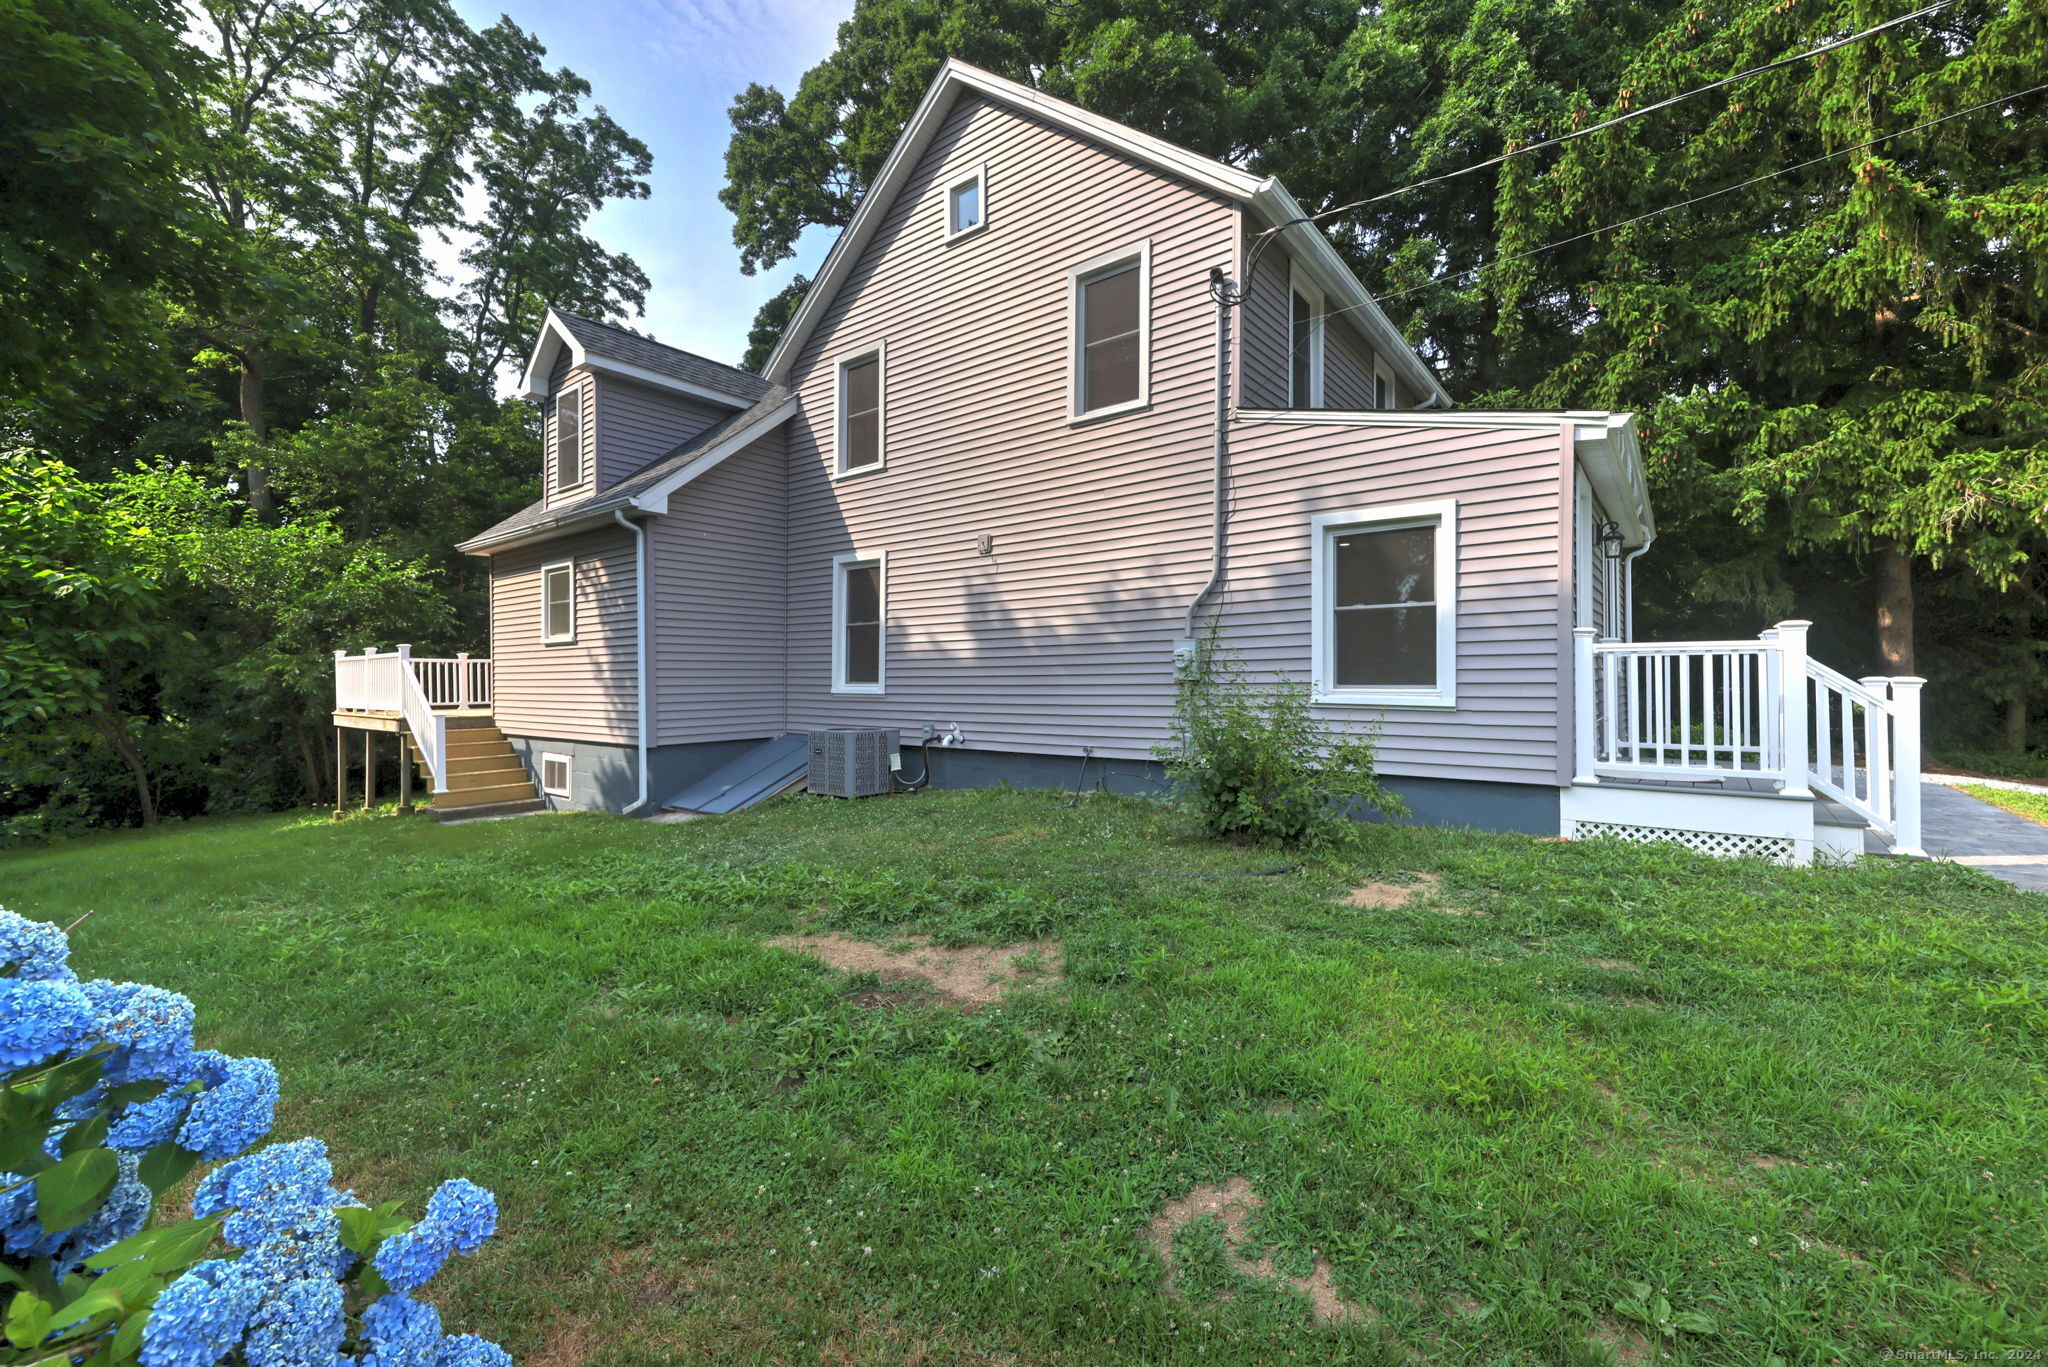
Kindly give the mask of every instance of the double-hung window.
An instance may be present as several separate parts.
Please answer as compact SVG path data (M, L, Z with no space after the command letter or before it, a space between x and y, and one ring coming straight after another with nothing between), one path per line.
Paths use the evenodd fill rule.
M583 483L582 420L582 390L568 388L557 397L554 423L553 448L556 487L558 491L572 488Z
M884 681L886 574L885 557L864 557L850 554L837 557L834 562L832 688L837 693L882 693Z
M1374 398L1373 407L1382 410L1395 408L1397 404L1395 381L1391 369L1383 359L1374 356Z
M948 241L972 233L986 225L987 217L986 194L986 172L984 167L977 167L971 174L955 182L948 188L946 196L946 237Z
M1289 308L1289 407L1295 409L1320 408L1324 402L1324 371L1325 321L1324 294L1308 278L1290 269Z
M1310 519L1314 616L1312 636L1318 701L1394 707L1448 707L1456 705L1456 501L1446 500L1319 515Z
M1071 419L1092 418L1144 407L1149 397L1149 286L1150 242L1083 263L1071 272L1073 343L1071 386Z
M842 474L879 468L884 464L884 350L879 349L842 362L838 370L838 433L835 473Z
M545 565L541 571L541 588L542 642L549 644L574 643L576 636L575 588L575 562L570 560Z

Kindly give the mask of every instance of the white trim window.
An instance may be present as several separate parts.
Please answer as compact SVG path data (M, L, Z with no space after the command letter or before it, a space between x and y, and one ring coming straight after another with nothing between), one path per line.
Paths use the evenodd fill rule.
M988 216L986 166L982 165L951 183L945 192L945 240L949 242L986 228Z
M576 563L573 559L543 565L540 572L541 594L541 639L544 644L568 644L576 641L576 608L575 577Z
M1328 704L1448 708L1456 705L1457 504L1453 499L1321 514L1311 518L1313 623L1312 643L1317 701Z
M540 758L540 789L543 794L559 797L571 797L573 783L573 762L570 756L554 753L543 753Z
M1396 382L1391 368L1383 358L1374 355L1374 383L1373 408L1391 411L1398 406Z
M584 389L578 387L566 389L556 398L553 437L553 458L555 485L558 492L574 488L584 483L584 465L582 444Z
M886 347L881 346L841 361L837 369L837 426L834 476L853 474L885 468L885 415Z
M1325 402L1325 349L1326 309L1324 292L1310 279L1290 263L1288 342L1289 409L1322 408Z
M887 557L847 554L835 557L833 587L832 692L881 694L885 687Z
M1149 403L1150 240L1082 263L1070 272L1070 421L1090 420L1143 408Z

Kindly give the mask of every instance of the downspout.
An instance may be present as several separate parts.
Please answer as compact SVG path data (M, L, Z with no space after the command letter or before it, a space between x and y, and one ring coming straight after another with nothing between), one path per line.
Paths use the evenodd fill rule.
M1228 383L1229 309L1242 298L1233 291L1220 268L1211 268L1209 289L1216 302L1215 399L1214 410L1212 514L1212 568L1207 581L1192 599L1185 613L1183 639L1176 651L1177 657L1193 653L1197 638L1195 621L1202 602L1218 587L1224 577L1227 551L1226 533L1227 517L1229 387Z
M636 541L635 622L637 713L636 726L637 752L637 797L625 811L631 813L645 806L649 799L648 747L648 662L646 645L647 581L646 535L644 527L627 519L623 509L613 509L613 520L633 533Z
M1632 644L1635 640L1633 621L1634 604L1633 583L1633 567L1635 560L1650 549L1656 538L1654 531L1642 545L1627 553L1623 559L1624 589L1624 626L1623 639Z

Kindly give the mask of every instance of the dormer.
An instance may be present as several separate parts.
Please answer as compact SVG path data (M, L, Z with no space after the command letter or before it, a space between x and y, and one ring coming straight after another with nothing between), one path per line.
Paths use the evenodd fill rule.
M573 502L604 491L708 428L750 407L770 386L757 376L624 330L550 308L521 381L521 394L542 406L544 500L550 505Z

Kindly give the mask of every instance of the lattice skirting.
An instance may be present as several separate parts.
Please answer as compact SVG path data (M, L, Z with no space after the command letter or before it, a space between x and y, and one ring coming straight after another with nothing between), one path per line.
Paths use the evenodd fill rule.
M1797 854L1796 841L1787 837L1688 830L1600 821L1572 820L1567 834L1570 839L1612 838L1639 843L1674 842L1707 854L1734 857L1760 857L1779 862L1792 862Z

